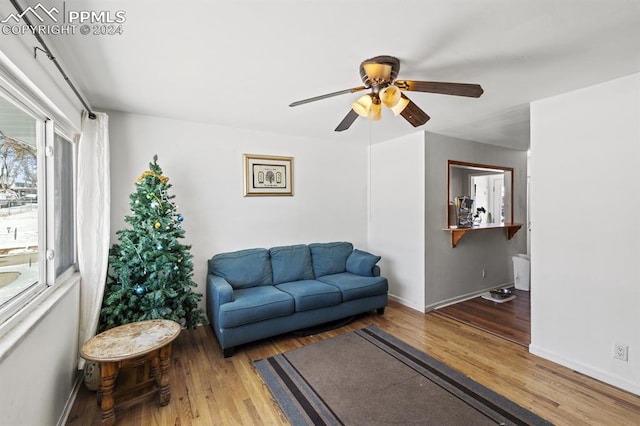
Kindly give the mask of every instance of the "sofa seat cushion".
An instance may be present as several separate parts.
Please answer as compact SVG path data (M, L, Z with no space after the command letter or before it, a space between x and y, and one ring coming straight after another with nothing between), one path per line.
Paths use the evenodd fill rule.
M212 257L209 261L209 271L213 274L217 275L225 279L235 289L266 285L272 285L272 273L268 250L263 248L256 248L218 254Z
M340 304L342 300L342 296L341 291L337 287L313 280L304 280L294 282L284 283L276 285L277 288L291 295L295 302L295 311L298 312L321 308Z
M294 301L292 296L272 286L259 286L256 287L234 290L234 301L220 306L219 319L220 328L229 328L292 314L294 311Z
M276 247L269 249L271 260L271 265L273 276L273 283L277 284L295 281L306 280L313 280L314 276L312 267L311 254L308 245L295 245Z
M353 245L348 242L333 242L329 243L313 243L308 245L311 253L314 273L316 277L345 272L347 259L353 250Z
M386 278L378 276L367 277L357 275L347 272L337 274L329 275L317 278L318 281L335 286L341 290L343 302L371 296L385 295L388 290L388 283Z

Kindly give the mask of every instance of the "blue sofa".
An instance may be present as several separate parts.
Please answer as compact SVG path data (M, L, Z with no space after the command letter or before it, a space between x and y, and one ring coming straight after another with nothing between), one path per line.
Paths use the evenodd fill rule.
M269 248L257 248L217 254L208 261L208 271L206 295L207 314L225 357L233 356L235 346L284 333L319 325L374 310L382 315L387 304L388 283L386 278L380 276L380 269L376 264L381 257L355 249L350 242L334 242L293 245Z

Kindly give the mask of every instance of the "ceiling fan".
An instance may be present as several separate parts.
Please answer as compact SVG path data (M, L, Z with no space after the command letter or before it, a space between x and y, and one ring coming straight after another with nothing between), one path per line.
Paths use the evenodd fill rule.
M480 85L474 84L404 80L396 80L400 67L400 61L395 57L384 55L364 60L360 65L360 75L364 85L293 102L288 106L292 107L348 93L354 93L370 89L370 93L363 96L352 104L352 108L336 128L335 131L343 131L349 128L360 115L375 121L381 118L382 104L391 109L396 116L400 115L415 127L425 124L431 118L402 92L406 91L425 92L479 98L484 92Z

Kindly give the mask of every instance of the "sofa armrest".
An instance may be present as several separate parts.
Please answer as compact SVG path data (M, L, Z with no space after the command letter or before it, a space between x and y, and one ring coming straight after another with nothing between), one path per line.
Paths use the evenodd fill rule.
M233 289L231 285L222 277L212 274L208 274L207 279L207 287L206 291L207 295L207 299L206 303L207 309L207 314L211 323L217 324L217 315L222 305L234 301Z
M378 265L374 265L372 269L372 275L375 276L380 276L381 272L380 267Z

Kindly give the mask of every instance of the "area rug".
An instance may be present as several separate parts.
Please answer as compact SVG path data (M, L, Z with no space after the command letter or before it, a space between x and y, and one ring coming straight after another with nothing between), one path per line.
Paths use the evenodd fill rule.
M348 333L254 362L255 366L292 425L374 425L407 424L460 425L551 425L547 421L374 326Z

